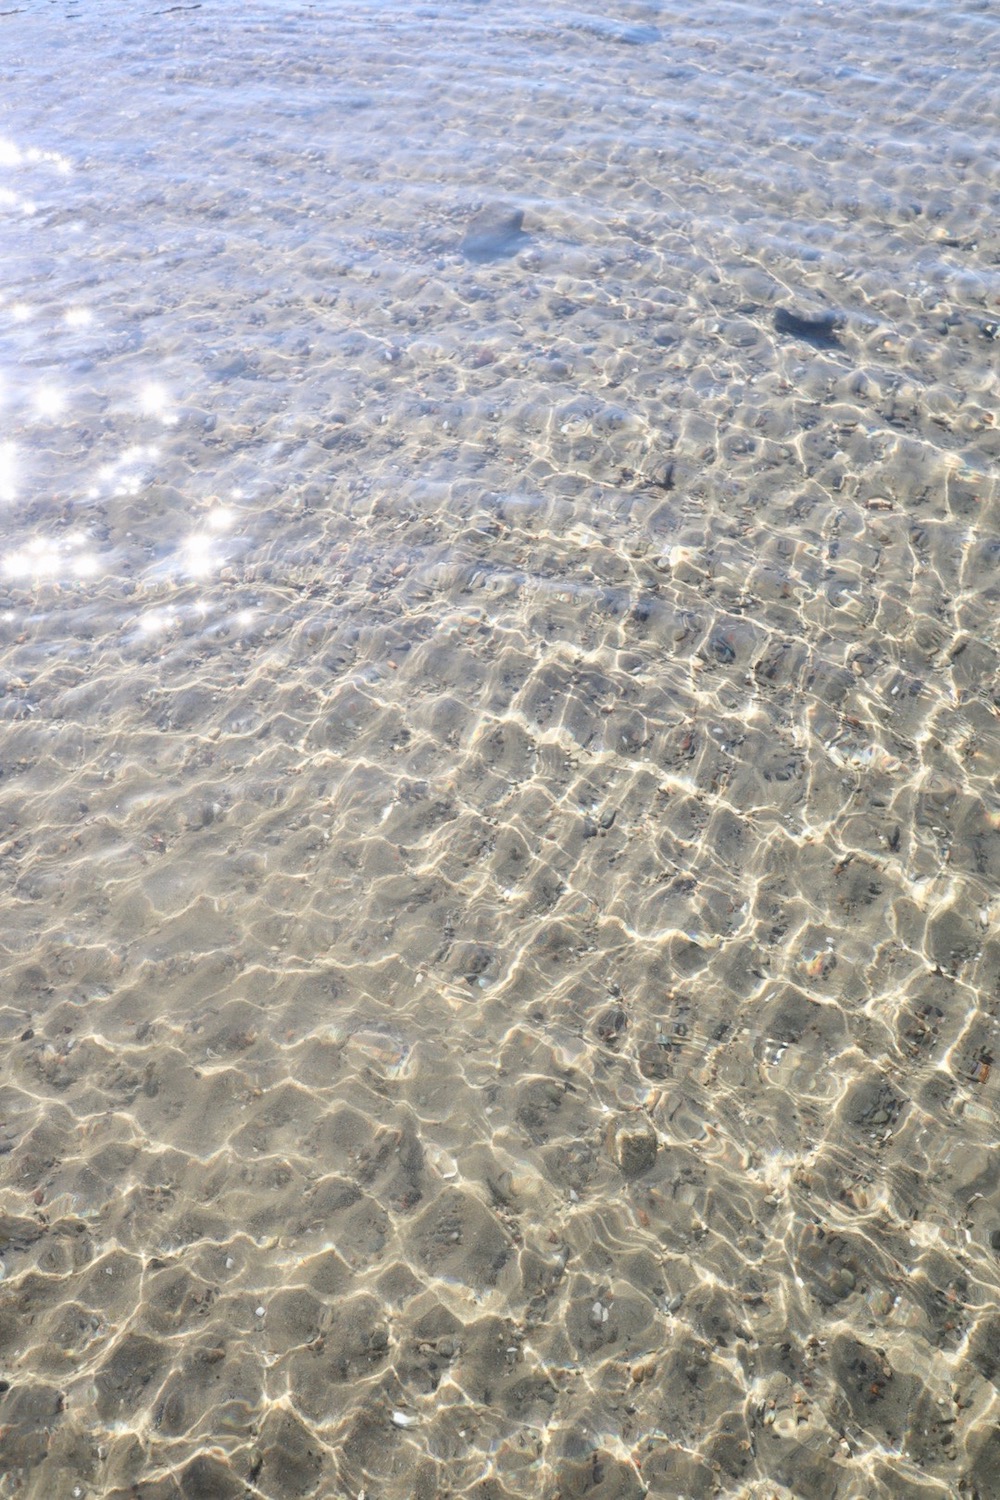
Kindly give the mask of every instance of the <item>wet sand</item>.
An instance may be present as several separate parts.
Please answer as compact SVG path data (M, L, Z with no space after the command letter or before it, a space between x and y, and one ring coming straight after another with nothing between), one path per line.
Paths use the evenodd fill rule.
M0 555L0 1494L30 1497L295 1497L883 1500L995 1495L1000 1485L1000 1202L996 1057L1000 970L998 286L988 9L849 5L765 11L713 2L701 10L281 9L80 15L24 10L0 19L1 68Z

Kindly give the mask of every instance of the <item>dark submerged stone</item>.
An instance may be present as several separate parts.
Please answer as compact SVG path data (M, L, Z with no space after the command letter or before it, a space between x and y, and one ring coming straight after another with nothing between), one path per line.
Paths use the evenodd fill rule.
M802 316L787 308L777 308L774 314L774 326L777 332L804 340L818 347L839 347L840 341L835 334L842 321L836 314L831 312L810 316Z
M468 260L479 263L513 256L527 244L530 238L523 230L523 210L493 207L484 210L473 217L460 246L461 252Z

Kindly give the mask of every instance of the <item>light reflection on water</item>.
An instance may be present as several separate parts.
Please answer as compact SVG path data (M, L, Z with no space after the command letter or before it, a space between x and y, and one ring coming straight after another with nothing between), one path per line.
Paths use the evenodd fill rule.
M100 570L99 560L89 549L89 538L85 535L77 537L63 537L58 542L36 538L21 548L3 556L3 572L10 578L33 582L47 579L82 580L95 577Z
M996 1179L1000 879L996 236L986 7L756 6L706 5L301 7L24 10L0 18L0 172L0 962L0 1377L2 1493L348 1495L614 1496L924 1497L995 1494L1000 1202Z

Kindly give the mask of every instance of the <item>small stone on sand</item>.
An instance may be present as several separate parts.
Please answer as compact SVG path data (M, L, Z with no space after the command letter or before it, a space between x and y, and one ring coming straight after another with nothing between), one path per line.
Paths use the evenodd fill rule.
M648 1171L654 1164L658 1149L658 1141L655 1130L646 1121L633 1117L619 1123L614 1127L611 1138L611 1154L625 1177L634 1178Z
M529 237L522 229L524 215L522 210L491 207L474 216L469 225L460 247L462 254L470 261L481 263L513 256L527 244Z

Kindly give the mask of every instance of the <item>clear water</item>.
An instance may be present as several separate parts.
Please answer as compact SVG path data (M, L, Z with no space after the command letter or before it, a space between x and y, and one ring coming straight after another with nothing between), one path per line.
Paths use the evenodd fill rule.
M280 5L12 4L0 18L0 1253L0 1494L21 1496L514 1497L989 1497L998 1493L1000 1322L997 1023L1000 1000L1000 495L997 480L997 12L990 4Z

